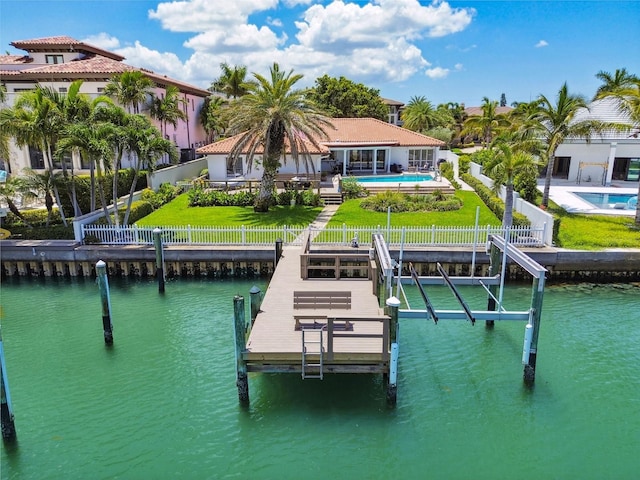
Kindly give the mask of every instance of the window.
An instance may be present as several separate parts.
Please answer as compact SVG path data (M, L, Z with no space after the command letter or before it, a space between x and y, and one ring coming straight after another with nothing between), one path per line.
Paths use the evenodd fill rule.
M433 167L434 155L434 149L410 149L409 152L408 163L408 167L413 167L417 169L427 169Z
M637 181L640 177L640 158L627 158L615 157L612 175L612 180L633 181Z
M349 154L349 169L354 170L362 171L363 170L372 170L373 154L373 150L369 149L370 150L351 150Z
M63 55L59 55L57 54L55 55L45 55L45 60L47 64L57 64L64 63L64 60Z
M243 175L243 157L238 157L234 160L228 156L226 160L227 164L227 176L239 175Z
M97 89L97 93L101 94L104 93L104 87L98 87Z
M67 87L59 87L59 93L67 93L68 90Z
M31 168L35 170L45 169L44 158L41 151L37 148L29 145L29 155Z

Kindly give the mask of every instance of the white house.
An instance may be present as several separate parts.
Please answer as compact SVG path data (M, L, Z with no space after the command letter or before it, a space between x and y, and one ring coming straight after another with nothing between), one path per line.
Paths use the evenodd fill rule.
M593 119L610 122L629 124L629 130L621 132L610 130L600 134L594 134L589 141L582 139L574 138L568 139L557 148L553 177L562 178L579 183L590 182L601 185L610 185L613 180L626 181L638 181L640 177L640 126L633 126L628 116L620 112L615 101L611 98L590 103L588 110L584 109L576 116L575 121L581 121L587 119Z
M350 174L379 174L407 170L427 170L435 167L440 147L446 145L442 141L372 118L337 118L331 120L334 128L327 129L327 138L318 141L322 148L318 149L309 144L309 152L312 158L314 171L328 174L333 173ZM228 156L239 137L238 135L199 148L196 152L207 156L210 179L223 179L229 176L241 175L248 179L261 179L262 173L259 163L254 161L253 168L249 171L245 157L241 157L235 164L229 161ZM302 165L297 169L287 155L287 161L278 171L282 174L306 174Z
M388 107L388 123L399 126L402 126L403 123L401 119L401 112L404 107L404 103L393 99L381 98L382 102Z
M186 121L180 121L175 128L171 125L167 126L166 138L172 141L181 152L183 160L191 159L196 148L204 145L206 136L198 118L200 109L206 97L210 95L208 91L148 70L131 66L123 63L124 57L66 36L51 37L10 42L13 47L26 51L27 55L0 55L0 79L6 88L6 106L12 106L17 96L22 92L34 89L36 85L52 88L61 93L66 93L71 82L79 79L84 80L80 92L93 97L102 94L106 85L113 76L128 71L140 70L154 82L153 93L157 96L163 96L167 85L174 85L180 89ZM41 154L34 148L19 149L13 144L11 162L12 172L18 173L26 166L37 170L45 168ZM89 167L81 164L80 157L65 159L68 163L72 162L75 169L80 171Z

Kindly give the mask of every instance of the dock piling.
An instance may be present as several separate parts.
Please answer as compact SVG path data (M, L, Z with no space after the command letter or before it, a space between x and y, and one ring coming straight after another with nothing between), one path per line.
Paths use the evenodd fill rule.
M99 286L102 308L102 319L105 345L113 345L113 334L112 332L113 328L111 320L111 311L109 287L106 269L106 263L101 260L96 263L97 281Z
M6 364L4 356L2 337L0 331L0 393L1 400L0 407L1 427L2 437L4 441L13 441L16 437L16 432L10 394L9 386L6 371Z
M236 383L238 390L239 401L244 404L249 403L249 394L247 370L247 366L243 356L246 349L246 330L244 297L237 294L234 298L234 319L235 349L236 363L237 379Z
M401 303L399 299L392 296L385 301L388 308L389 320L389 349L390 353L389 372L387 390L387 400L388 404L394 406L397 402L397 373L399 352L399 348L397 340L398 328L398 316Z
M250 295L251 317L251 325L252 327L258 314L260 310L261 302L262 301L261 292L260 288L254 285L250 290Z
M162 234L161 228L155 228L153 231L154 238L154 242L156 257L156 273L158 284L158 289L159 293L165 293L165 285L164 262L163 247L161 234Z
M494 276L498 274L500 270L500 261L501 257L499 248L492 243L490 249L490 263L489 276ZM497 293L497 285L492 284L488 287L490 293L488 300L487 310L494 311L497 309L497 303L495 298ZM493 320L486 320L485 327L490 329L494 327L495 321Z
M274 266L274 270L277 265L279 261L282 254L283 248L283 240L279 238L277 238L275 244L275 251Z

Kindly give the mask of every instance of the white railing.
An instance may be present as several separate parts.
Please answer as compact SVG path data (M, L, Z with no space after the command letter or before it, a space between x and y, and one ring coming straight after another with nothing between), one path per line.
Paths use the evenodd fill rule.
M384 234L388 245L399 247L403 238L406 246L420 247L439 246L481 246L487 243L489 235L507 236L506 230L501 227L491 226L466 226L394 227L350 226L344 225L340 227L328 227L316 229L312 227L293 226L271 227L209 227L187 226L165 226L161 228L163 241L167 245L273 246L278 239L289 245L302 245L303 234L308 229L314 244L330 246L351 246L355 243L362 246L371 244L371 236L375 233ZM155 227L141 227L137 226L119 227L104 225L82 225L82 233L85 243L149 245L153 244L153 231ZM547 224L542 227L513 227L508 231L509 243L518 246L544 246Z

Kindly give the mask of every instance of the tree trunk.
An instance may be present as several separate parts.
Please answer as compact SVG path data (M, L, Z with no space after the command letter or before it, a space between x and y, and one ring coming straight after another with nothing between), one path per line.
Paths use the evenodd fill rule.
M7 197L5 197L5 199L7 203L9 209L14 215L22 220L24 224L30 227L31 226L26 220L17 207L11 198Z
M62 221L64 226L66 227L68 226L61 201L59 191L57 186L55 182L53 184L53 189L56 202L58 206ZM46 144L42 152L45 159L47 163L48 169L52 179L54 178L53 164L52 162L51 149L49 144Z
M549 155L547 165L547 170L545 178L544 190L543 195L542 204L544 207L548 207L549 196L553 170L555 161L555 151Z
M503 228L509 228L512 226L513 210L513 197L514 189L513 184L507 183L505 187L506 187L505 205L504 209L503 218Z
M52 197L49 191L45 192L45 204L47 211L47 217L46 226L48 227L50 224L52 218L53 212L53 208L54 202Z
M265 168L261 181L260 188L254 204L254 211L259 212L267 212L272 205L274 201L275 180L276 172L277 171Z
M129 191L129 194L125 211L123 222L123 226L127 226L129 223L129 219L131 208L133 201L133 195L135 191L138 175L141 167L141 163L139 157L140 156L136 156L136 162L133 171L134 172Z

